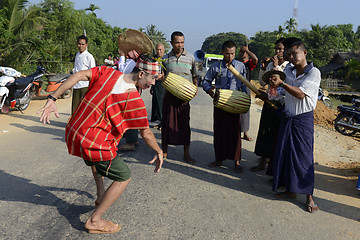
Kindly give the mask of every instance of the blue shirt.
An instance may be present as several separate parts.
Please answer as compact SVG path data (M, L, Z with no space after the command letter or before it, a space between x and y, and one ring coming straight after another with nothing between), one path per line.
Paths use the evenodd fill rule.
M239 90L246 93L246 86L238 79L227 69L226 64L224 60L223 60L216 63L212 66L210 68L204 77L203 86L204 91L207 92L212 88L212 82L215 78L215 87L218 89L222 89ZM238 72L246 78L246 69L244 64L234 59L231 64Z

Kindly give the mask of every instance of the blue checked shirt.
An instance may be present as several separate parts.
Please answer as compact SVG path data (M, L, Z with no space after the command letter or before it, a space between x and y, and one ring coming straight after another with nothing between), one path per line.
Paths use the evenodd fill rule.
M212 82L215 78L215 87L218 89L223 89L238 90L246 93L246 86L238 79L227 69L226 64L224 60L223 60L216 63L209 69L204 78L203 84L203 88L206 93L212 88ZM234 59L231 64L238 72L246 78L246 69L244 64L239 61Z

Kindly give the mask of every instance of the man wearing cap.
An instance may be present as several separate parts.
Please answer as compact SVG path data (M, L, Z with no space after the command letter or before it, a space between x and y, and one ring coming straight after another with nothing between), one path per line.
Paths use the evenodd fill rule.
M94 176L98 193L98 203L95 210L85 223L85 228L91 233L113 233L120 230L120 225L102 219L103 215L107 210L120 196L130 181L131 173L129 168L117 154L117 146L124 133L128 129L140 129L141 135L149 147L156 151L156 155L149 163L156 163L155 172L159 172L163 162L163 153L149 127L145 105L136 88L146 89L153 85L156 77L160 72L160 66L149 57L145 56L140 56L133 71L129 74L124 74L111 68L104 66L78 72L69 77L53 94L49 95L46 105L37 113L42 112L40 120L44 123L50 123L50 116L52 111L58 117L55 101L62 93L80 81L89 81L89 89L68 123L65 130L65 140L70 154L83 158L87 166L95 166L99 176ZM113 179L113 182L105 192L101 175Z
M166 90L165 92L163 101L162 116L162 146L164 154L164 157L167 157L168 149L168 145L184 145L184 159L187 163L194 164L197 162L193 159L189 152L190 146L190 138L191 134L190 127L190 103L179 99ZM185 78L197 86L197 70L195 64L195 59L193 55L187 52L184 48L184 34L178 31L172 32L171 39L172 51L164 56L163 63L166 69L166 73L171 72Z

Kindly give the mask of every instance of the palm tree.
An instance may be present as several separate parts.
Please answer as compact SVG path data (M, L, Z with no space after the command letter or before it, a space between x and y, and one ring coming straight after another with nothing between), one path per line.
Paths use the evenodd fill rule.
M277 38L278 39L282 37L284 37L284 28L280 25L279 24L278 29L279 30L275 31Z
M87 11L91 11L92 13L92 15L93 13L96 18L96 15L94 11L98 9L100 10L101 9L97 6L93 4L89 4L91 5L89 7L84 10Z
M146 29L145 33L150 39L153 43L155 47L158 43L160 43L164 44L165 49L169 48L169 44L167 43L165 35L163 32L156 30L156 26L152 24L147 26L146 25Z
M297 23L296 19L292 18L289 19L289 20L285 22L285 29L288 30L288 33L295 32L297 27Z
M0 60L1 61L14 51L14 50L19 48L25 46L31 42L29 36L40 30L41 26L46 20L40 16L40 9L34 5L27 7L29 2L26 0L0 0L1 9L4 9L4 15L5 19L3 25L7 32L8 36L3 44L0 44L0 51L2 52Z

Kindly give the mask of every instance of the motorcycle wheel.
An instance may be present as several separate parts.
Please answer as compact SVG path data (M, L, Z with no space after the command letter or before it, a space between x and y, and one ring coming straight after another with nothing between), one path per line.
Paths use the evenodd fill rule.
M73 89L71 88L67 90L66 90L60 97L64 99L68 98L72 96L72 93Z
M330 99L323 99L323 102L325 106L331 109L332 109L333 105Z
M24 96L23 98L25 98L25 100L23 104L19 104L21 105L17 108L21 111L23 111L29 106L30 102L30 98L31 100L30 95L29 89Z
M343 122L351 125L352 123L353 125L354 119L352 117L346 114L342 115L339 115L335 120L335 121L334 125L336 130L340 133L347 136L351 136L356 133L356 130L347 129L346 127L340 126L338 124L339 122Z

